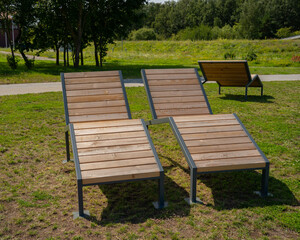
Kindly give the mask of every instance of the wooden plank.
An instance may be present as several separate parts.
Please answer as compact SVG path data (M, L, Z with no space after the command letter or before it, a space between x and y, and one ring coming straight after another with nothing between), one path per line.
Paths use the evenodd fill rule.
M248 157L246 158L240 158L224 159L205 161L196 161L195 163L197 167L197 172L205 172L218 171L233 170L246 169L259 168L263 168L265 167L265 163L262 157Z
M219 63L216 62L212 63L201 63L201 64L205 71L205 69L219 69L221 68L224 69L246 69L245 64L246 63L237 63L239 62L233 63Z
M208 115L198 116L189 117L191 116L185 116L175 117L173 118L176 123L177 124L181 122L199 121L208 121L213 120L211 121L218 120L223 120L236 119L234 115L232 114L219 114L215 115L209 114Z
M195 90L199 89L199 91L202 91L199 84L197 85L177 85L161 86L150 86L150 91L153 92L158 92L173 91L177 91L179 90L184 91Z
M243 131L230 131L228 132L221 132L205 133L187 134L183 134L181 135L185 141L190 140L203 140L208 139L223 138L232 137L247 136L247 134Z
M202 121L198 121L182 122L176 123L177 127L180 129L192 127L194 128L195 127L213 126L221 126L234 125L239 124L237 120L233 119L234 120L220 120Z
M252 143L248 136L244 136L246 137L241 137L223 138L214 139L198 140L191 140L185 141L185 143L188 147L197 146L206 146L213 145L211 146L218 145L234 144L243 143Z
M239 144L227 144L223 145L207 146L200 146L200 145L196 147L188 147L190 153L193 154L213 153L222 152L228 152L244 150L254 150L256 149L254 145L251 143L243 143Z
M79 142L77 143L77 147L78 149L89 148L105 147L112 146L120 146L136 144L144 144L148 143L148 140L146 136L144 136L144 137L124 139L120 140L120 139L111 140L101 141L97 141Z
M68 97L68 103L72 103L91 102L107 100L124 100L124 96L123 93L121 94L110 94L100 95L86 96L82 96Z
M149 143L145 144L133 145L120 146L106 147L104 147L100 149L99 148L95 149L78 149L78 155L81 156L94 155L101 154L114 153L127 152L138 151L147 150L151 149Z
M149 165L124 167L120 168L108 169L102 169L90 171L84 171L82 172L83 184L101 183L105 182L118 181L127 180L142 179L146 178L159 177L160 173L157 164L152 164L154 165Z
M120 82L120 77L118 76L114 76L110 77L99 77L81 78L75 78L65 79L66 86L69 85L82 84L95 83L99 83L116 82Z
M126 139L140 137L146 136L144 131L135 131L131 132L113 133L102 134L98 134L86 135L76 136L76 140L78 144L80 142L91 141L110 140L119 139Z
M161 74L177 74L175 73L184 74L188 74L195 73L195 72L194 68L180 68L176 69L145 69L145 72L148 78L148 75Z
M216 71L216 72L207 73L206 76L206 77L211 78L217 78L226 79L234 81L238 81L242 79L245 79L247 81L249 80L248 75L246 73L230 72L220 72Z
M160 98L156 97L152 99L154 104L163 103L183 102L181 103L189 102L201 102L205 101L205 99L203 95L196 95L198 96L193 96L171 97L164 97Z
M128 114L126 113L114 113L112 114L91 115L75 116L71 116L70 115L69 120L71 123L80 122L96 121L105 120L111 120L124 119L128 119Z
M98 89L86 90L82 90L66 91L66 93L67 97L78 96L84 96L99 95L103 95L118 94L123 93L123 92L122 88L113 88L111 89Z
M183 79L181 80L197 79L197 76L195 72L190 74L188 73L183 73L185 74L180 73L176 74L154 74L156 75L147 74L147 79L148 81L157 80L162 80L160 81L167 80L178 80Z
M117 113L126 113L127 115L127 110L126 106L120 106L122 107L116 106L118 107L111 107L97 108L93 108L75 109L70 109L69 112L69 116L73 116L90 115L102 114Z
M139 151L129 152L113 153L93 155L81 156L79 158L79 162L82 163L96 162L107 161L123 160L130 159L143 158L152 157L154 156L152 150L148 149L148 150Z
M111 101L106 100L102 101L94 102L90 102L72 103L68 103L68 107L69 111L73 109L90 108L101 107L105 107L122 106L126 106L124 100L117 100Z
M112 82L98 83L94 83L76 84L68 84L66 85L66 89L67 91L78 90L98 89L104 89L117 88L121 88L122 86L120 81L115 81L117 82Z
M80 123L76 123L74 124L74 128L75 130L92 128L107 127L115 127L126 126L137 125L141 124L141 120L139 119L125 119L127 120L122 120L112 121L114 120L109 121L101 122L103 121L96 122Z
M125 160L109 161L103 162L85 163L81 163L80 166L81 171L93 170L100 169L107 169L123 167L136 166L146 165L153 164L157 164L154 157L151 157L147 158L141 158Z
M187 108L185 109L194 108L203 108L207 107L207 106L206 102L191 102L187 104L185 103L175 102L173 103L163 103L155 104L155 109L157 110L170 109L174 109Z
M239 131L243 130L241 126L239 125L231 125L229 126L220 126L214 127L196 128L189 128L181 129L180 132L182 134L201 133L220 132L229 131Z
M159 92L151 92L151 94L153 98L158 97L166 97L168 98L173 96L176 97L193 96L199 96L203 95L203 92L199 89L200 90L192 91L175 91Z
M64 73L64 77L65 79L74 78L80 78L97 77L104 77L115 76L119 76L119 71L96 71L92 72L80 72Z
M239 157L254 157L261 156L258 150L244 150L242 151L223 152L213 153L196 154L192 154L192 159L193 157L194 161L202 160L217 159L225 159Z
M158 80L154 80L148 81L148 85L151 87L152 86L160 86L177 85L196 85L198 84L199 86L199 82L198 79L186 80L182 80L183 79L179 80L163 80L165 81Z
M203 107L205 108L196 108L186 109L188 108L180 109L174 109L166 110L168 109L162 110L156 110L157 117L158 116L162 116L160 115L167 116L176 116L187 115L204 114L209 114L209 111L207 107Z
M143 131L144 129L141 123L136 125L126 126L121 126L101 127L85 129L75 129L75 132L76 136L92 134L96 134L113 133L129 132L134 131Z

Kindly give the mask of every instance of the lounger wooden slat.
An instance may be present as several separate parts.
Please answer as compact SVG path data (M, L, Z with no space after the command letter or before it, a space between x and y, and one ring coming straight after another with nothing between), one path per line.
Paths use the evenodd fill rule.
M138 119L131 119L131 115L121 73L120 71L109 71L107 72L69 73L61 74L64 100L66 123L68 128L66 128L66 138L67 160L70 160L68 131L70 131L77 179L79 212L78 216L84 217L86 214L83 209L83 186L149 179L159 179L159 202L155 203L156 208L163 208L165 205L164 201L163 170L154 147L144 120Z
M196 203L196 180L197 174L226 171L257 169L263 169L261 195L266 197L268 193L268 185L269 163L267 159L243 125L235 114L225 114L213 115L199 76L196 69L166 69L165 72L161 69L148 69L142 71L143 79L153 119L149 122L152 124L158 124L166 121L163 117L169 117L168 120L189 165L191 178L191 187L190 196L187 200L188 203ZM211 75L216 78L223 75L229 79L229 74L234 70L237 76L243 79L248 75L244 73L246 68L244 62L233 61L235 62L228 67L227 62L221 62L217 68L209 62L208 67L212 71ZM197 81L197 85L180 84L180 78L183 79L185 74L192 78L192 73ZM164 84L160 86L157 80L158 76ZM230 81L234 83L237 78L233 77ZM161 78L165 76L164 80Z
M204 83L208 81L214 81L218 83L219 87L219 95L221 92L221 87L245 87L245 98L247 101L248 87L261 87L261 97L263 94L263 85L258 75L251 76L249 68L247 61L235 61L197 61L200 67L203 74L204 79Z
M137 131L135 132L129 132L115 133L97 134L85 135L77 136L77 142L82 142L100 140L110 140L119 139L121 140L139 137L144 136L143 133L144 132Z
M127 152L118 153L110 154L102 154L86 156L81 156L79 159L80 163L98 162L105 161L128 160L126 159L139 159L145 157L152 157L153 155L152 151L150 150L141 150L143 151Z

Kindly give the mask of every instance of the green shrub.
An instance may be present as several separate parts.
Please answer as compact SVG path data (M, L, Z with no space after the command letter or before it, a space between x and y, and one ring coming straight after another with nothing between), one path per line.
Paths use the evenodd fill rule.
M248 61L253 61L257 59L257 55L253 48L250 48L246 54L246 56L244 58Z
M131 32L128 37L130 41L131 40L156 40L157 38L156 34L152 28L142 28Z
M211 29L212 31L211 27L207 26L202 24L203 25L197 26L199 27L189 28L189 27L182 30L178 32L175 38L177 40L193 40L191 41L198 40L211 40L212 38Z
M29 59L25 62L25 66L28 68L26 69L32 69L34 67L34 63L35 59Z
M291 35L291 27L284 27L286 28L281 28L277 30L276 35L278 38L283 38L290 37Z
M9 65L12 70L13 68L13 70L17 68L19 60L17 57L13 57L12 55L7 55L7 59L8 65Z

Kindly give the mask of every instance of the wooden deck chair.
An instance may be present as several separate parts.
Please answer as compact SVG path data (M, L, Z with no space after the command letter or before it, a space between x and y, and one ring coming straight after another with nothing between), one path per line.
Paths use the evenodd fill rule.
M219 86L219 94L221 94L221 87L245 87L245 98L247 101L248 89L250 87L261 87L261 97L263 94L263 85L258 75L251 75L248 64L246 60L225 61L213 60L208 61L197 61L200 67L204 77L204 83L208 81L216 81Z
M63 92L66 126L66 130L65 134L66 142L67 161L70 161L69 142L69 132L71 139L77 178L78 192L79 213L74 213L74 218L79 216L83 217L88 215L88 211L84 211L83 206L83 194L82 190L83 186L104 184L149 179L159 179L159 201L154 204L156 208L164 208L164 172L158 157L146 126L144 120L140 119L131 119L131 115L123 82L121 71L103 71L99 72L62 73L61 77Z
M187 161L190 169L191 181L190 188L190 196L186 201L191 204L200 200L196 198L196 184L197 174L229 171L244 170L262 169L262 181L261 192L256 192L264 197L268 195L269 162L266 157L257 145L236 114L223 114L213 115L199 76L196 69L148 69L142 71L142 75L150 106L153 119L149 124L156 124L164 122L169 122Z

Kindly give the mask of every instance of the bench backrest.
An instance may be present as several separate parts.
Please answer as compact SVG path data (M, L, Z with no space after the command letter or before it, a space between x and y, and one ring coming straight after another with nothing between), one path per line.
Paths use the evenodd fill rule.
M238 60L236 61L197 61L200 67L203 75L206 81L214 81L218 82L222 86L245 86L251 81L251 77L248 65L246 60Z
M197 70L193 68L187 69L142 69L142 75L150 106L153 119L154 119L172 116L193 115L206 114L210 114L211 110L204 90L198 74Z
M115 120L132 118L131 116L123 81L121 71L102 71L100 72L91 72L61 73L61 77L64 100L65 110L66 124L72 123L83 122L107 120Z

